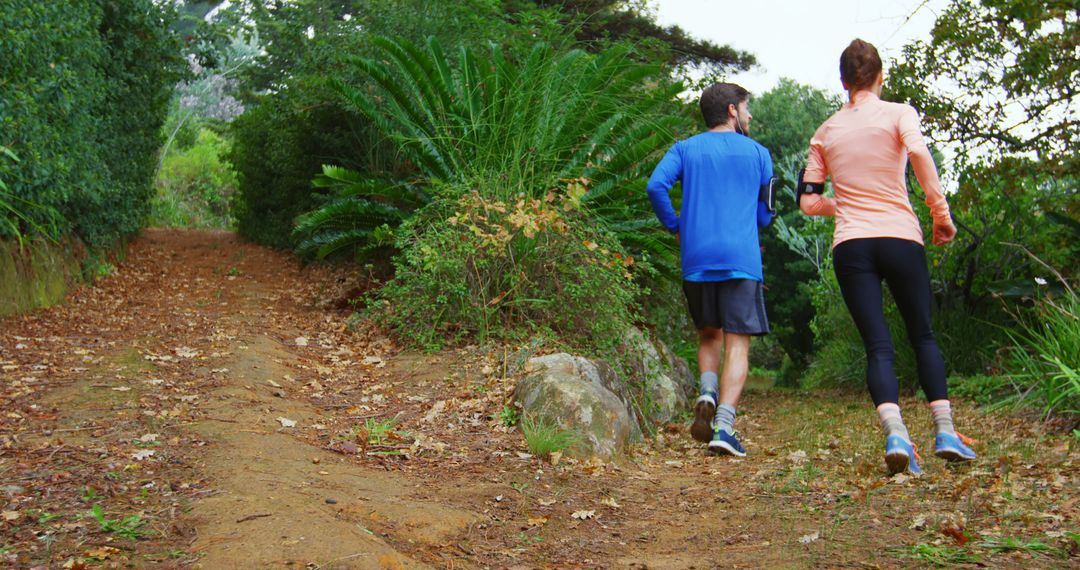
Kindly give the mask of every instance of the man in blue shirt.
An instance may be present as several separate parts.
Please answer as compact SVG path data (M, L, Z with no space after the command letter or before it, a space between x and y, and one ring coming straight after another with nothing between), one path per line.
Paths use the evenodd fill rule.
M709 443L710 451L744 457L745 451L733 432L736 406L747 377L750 337L770 332L763 299L762 268L758 229L771 223L772 215L766 196L773 176L770 152L747 136L752 116L748 109L749 92L734 83L713 84L702 93L699 105L708 130L674 144L654 170L647 187L650 201L659 221L679 238L684 291L699 338L698 356L701 394L695 404L695 419L690 431L694 439ZM680 179L682 183L681 211L677 216L669 196L670 188ZM725 357L722 377L717 377L722 350Z

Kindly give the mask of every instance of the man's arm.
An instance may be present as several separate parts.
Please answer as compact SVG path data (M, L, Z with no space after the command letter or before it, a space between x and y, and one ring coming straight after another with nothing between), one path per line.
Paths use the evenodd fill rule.
M670 199L669 192L674 183L682 177L682 164L681 155L677 144L671 147L654 170L647 185L648 196L655 214L661 223L669 231L676 234L679 230L679 220Z
M762 147L760 150L762 160L761 179L760 183L761 187L759 194L757 206L757 223L759 229L768 226L771 222L774 216L773 205L772 187L774 182L774 176L772 163L770 153Z

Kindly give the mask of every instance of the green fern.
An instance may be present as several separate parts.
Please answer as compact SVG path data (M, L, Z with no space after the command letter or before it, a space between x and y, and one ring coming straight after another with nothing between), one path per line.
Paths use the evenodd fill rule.
M322 174L313 180L313 186L330 190L331 194L322 206L297 218L294 235L298 243L296 250L303 257L325 258L344 249L370 246L369 242L381 227L395 227L410 215L412 211L430 202L431 198L424 192L407 183L398 183L365 178L348 169L325 165Z
M644 181L662 152L674 139L673 131L681 118L656 116L652 110L673 100L682 86L663 83L664 69L635 61L629 48L617 47L592 55L578 49L562 53L540 43L520 57L508 56L494 45L485 55L461 48L453 61L434 38L421 47L404 40L374 39L379 54L375 58L353 60L370 82L362 85L331 81L346 103L365 116L400 145L399 149L427 181L447 182L446 188L467 189L471 180L498 180L492 198L506 200L520 195L539 197L563 185L566 179L586 179L589 188L580 202L600 224L616 234L632 253L642 253L672 270L677 249L671 236L655 223L644 193ZM314 183L317 188L335 187L334 197L394 203L404 215L432 199L416 186L397 187L337 166L327 166ZM317 238L321 227L338 230L328 219L341 220L341 216L314 216L314 212L300 221L308 241ZM370 220L357 220L355 228L370 228ZM402 218L394 215L383 220L391 225Z

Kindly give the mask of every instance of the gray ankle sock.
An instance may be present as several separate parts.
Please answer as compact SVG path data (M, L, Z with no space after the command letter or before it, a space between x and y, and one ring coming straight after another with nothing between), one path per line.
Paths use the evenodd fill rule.
M956 434L952 416L950 402L946 400L936 403L930 404L933 418L938 433Z
M911 442L909 433L902 419L899 409L892 409L879 411L880 419L886 438L895 435L899 435L906 441Z
M715 396L718 392L718 375L714 372L702 372L700 376L700 394L711 393Z
M733 426L736 415L736 407L726 404L721 404L717 407L713 421L713 425L714 429L719 429L730 434L733 433Z

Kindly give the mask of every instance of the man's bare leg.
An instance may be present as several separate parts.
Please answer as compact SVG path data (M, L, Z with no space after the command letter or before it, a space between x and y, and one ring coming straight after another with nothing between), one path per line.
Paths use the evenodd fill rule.
M718 374L721 356L721 352L724 348L724 334L721 329L707 327L699 331L699 339L698 360L700 376L700 396L694 405L695 420L691 427L691 435L696 441L709 442L712 437L712 421L715 413L718 395Z

